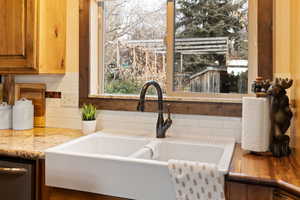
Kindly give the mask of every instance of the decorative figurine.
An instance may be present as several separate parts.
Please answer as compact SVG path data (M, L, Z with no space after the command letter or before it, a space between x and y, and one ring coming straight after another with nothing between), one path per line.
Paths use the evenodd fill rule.
M271 81L269 80L263 80L263 78L261 77L257 77L255 81L253 82L252 87L252 93L253 91L256 95L256 97L267 97L267 92L269 88L271 85Z
M267 91L267 93L270 98L270 105L271 111L270 115L271 119L271 140L270 151L272 152L273 156L280 157L284 156L288 156L291 152L289 145L290 140L289 136L285 135L290 126L293 114L289 106L289 99L286 93L286 89L290 88L293 84L293 80L287 79L276 78Z
M274 156L278 157L287 156L292 152L289 146L290 140L289 136L286 135L286 133L289 128L291 124L291 120L293 116L293 114L289 106L289 99L286 94L286 90L292 86L294 80L286 79L276 78L272 84L270 80L265 80L264 81L262 77L258 77L252 84L252 90L256 95L256 97L269 97L270 101L270 112L271 126L270 135L271 139L270 144L270 150Z

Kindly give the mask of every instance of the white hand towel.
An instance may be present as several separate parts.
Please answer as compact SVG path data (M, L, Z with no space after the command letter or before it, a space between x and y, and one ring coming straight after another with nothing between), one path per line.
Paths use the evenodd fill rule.
M224 189L224 176L218 170L217 166L214 164L203 163L186 161L169 160L168 165L169 170L176 194L176 199L179 200L225 200Z

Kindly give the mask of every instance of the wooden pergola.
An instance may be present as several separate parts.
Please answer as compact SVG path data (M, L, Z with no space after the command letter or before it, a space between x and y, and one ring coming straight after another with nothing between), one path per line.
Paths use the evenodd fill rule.
M175 40L175 53L180 54L180 64L181 74L183 71L183 65L184 55L200 55L217 54L224 55L228 56L229 52L229 41L228 37L208 37L206 38L184 38ZM117 41L117 60L118 66L120 63L120 58L119 49L120 49L119 45L121 44L134 49L136 47L141 47L155 54L162 54L165 58L166 51L166 47L165 43L163 39L158 39L154 40L139 40ZM148 58L146 53L146 63Z

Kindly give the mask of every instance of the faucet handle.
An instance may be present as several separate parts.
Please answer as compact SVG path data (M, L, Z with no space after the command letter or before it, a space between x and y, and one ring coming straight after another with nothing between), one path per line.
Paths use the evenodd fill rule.
M166 107L167 109L168 119L171 119L171 113L170 109L171 105L169 104L167 104Z
M170 106L171 108L170 104L168 104L166 105L168 117L164 122L164 126L165 130L166 130L171 127L171 126L173 122L171 118Z

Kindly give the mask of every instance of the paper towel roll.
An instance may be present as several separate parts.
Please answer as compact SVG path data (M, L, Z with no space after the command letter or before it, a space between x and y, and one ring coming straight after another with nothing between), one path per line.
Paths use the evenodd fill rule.
M269 100L267 98L245 97L243 99L242 128L242 148L246 150L257 152L265 152L269 150L270 138L270 129L271 125L270 116Z

